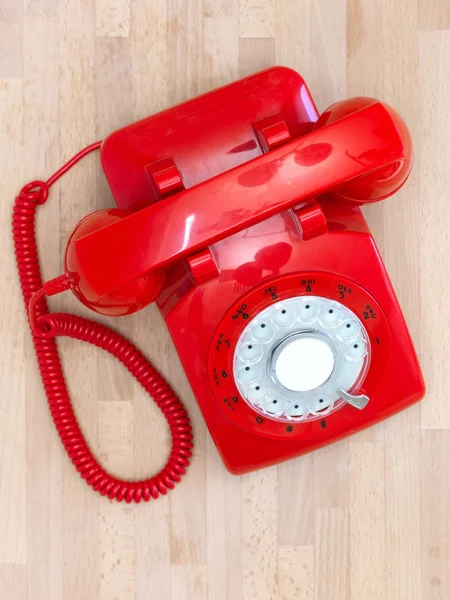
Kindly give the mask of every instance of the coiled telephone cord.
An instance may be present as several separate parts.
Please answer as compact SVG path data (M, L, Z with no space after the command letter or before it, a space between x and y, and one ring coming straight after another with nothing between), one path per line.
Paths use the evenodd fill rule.
M102 495L118 501L134 502L147 501L171 490L185 473L192 455L193 437L189 416L184 407L165 380L135 346L116 332L96 322L69 313L50 313L45 297L70 288L69 279L64 275L44 284L41 277L35 233L35 214L38 206L44 204L48 197L50 187L82 158L100 147L102 142L97 142L82 150L46 181L34 181L25 186L16 198L12 221L15 252L21 287L26 310L29 315L29 322L40 371L52 418L67 453L77 470L90 486ZM76 418L68 392L55 339L56 336L66 336L88 342L106 350L121 361L153 399L164 415L169 425L172 438L172 447L170 455L163 469L153 477L140 481L124 481L111 476L97 461L87 444Z

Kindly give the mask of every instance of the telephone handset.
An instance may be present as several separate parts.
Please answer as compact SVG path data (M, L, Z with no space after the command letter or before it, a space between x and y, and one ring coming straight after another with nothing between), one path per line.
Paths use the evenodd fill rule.
M275 66L112 133L99 147L102 166L118 208L97 211L81 220L70 237L65 253L65 274L24 297L36 338L45 340L83 327L65 325L62 316L45 316L41 297L69 289L92 310L107 315L127 315L156 301L168 327L195 396L226 467L236 474L277 463L334 441L389 416L423 397L425 389L415 350L389 278L359 206L389 197L403 185L411 171L412 143L405 123L390 106L365 96L339 102L319 116L304 80L292 70ZM112 497L139 500L171 487L188 463L191 441L190 426L182 405L166 410L171 428L181 424L182 430L173 432L174 454L182 447L182 459L151 485L121 487L96 467L85 476L93 486ZM129 350L118 351L116 339L100 344L122 359ZM128 367L141 377L144 369L138 357ZM99 333L76 335L97 343ZM157 395L159 382L148 391Z
M401 119L389 107L370 99L360 99L340 103L336 108L339 118L333 121L334 112L327 114L310 133L281 145L272 151L174 195L131 214L126 210L98 211L83 220L75 230L68 244L66 254L66 271L73 282L72 290L86 305L100 313L117 314L133 312L155 300L164 285L166 269L223 239L319 195L331 191L351 202L361 203L376 201L396 191L409 176L411 144L408 132ZM140 281L138 294L134 284L128 285L135 280Z

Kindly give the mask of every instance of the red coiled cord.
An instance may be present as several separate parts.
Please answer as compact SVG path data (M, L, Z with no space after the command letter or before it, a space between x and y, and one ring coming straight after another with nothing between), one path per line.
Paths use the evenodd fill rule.
M193 436L189 417L185 409L168 384L134 345L116 332L98 323L75 315L63 313L49 313L45 297L69 289L70 284L65 275L43 284L41 277L35 233L35 209L47 200L50 187L67 171L86 155L100 147L100 141L79 152L46 182L35 181L23 187L15 202L12 224L16 259L25 306L29 316L30 326L42 379L52 417L62 442L73 464L90 486L102 495L118 501L134 502L147 501L171 490L185 473L192 453ZM149 479L133 482L122 481L113 477L102 468L93 455L81 431L71 404L54 336L67 336L94 344L106 350L119 359L152 397L167 419L172 437L172 449L166 464L158 474Z

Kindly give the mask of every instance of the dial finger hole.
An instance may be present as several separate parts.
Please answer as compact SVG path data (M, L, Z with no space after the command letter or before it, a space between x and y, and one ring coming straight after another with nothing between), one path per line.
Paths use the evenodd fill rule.
M319 307L317 302L312 301L308 301L302 305L298 313L300 318L304 322L312 322L317 316L319 312Z
M273 328L267 319L267 322L263 322L259 324L252 330L251 335L255 339L262 342L267 342L271 340L273 336L274 332Z
M294 313L289 309L285 307L280 307L282 308L276 310L272 317L273 322L279 327L288 327L293 323L294 319Z
M323 324L329 327L335 327L338 323L342 315L342 311L336 308L332 307L330 308L325 308L322 313L320 319Z
M353 360L359 360L366 355L367 351L366 343L360 337L351 342L348 346L346 350L346 358Z
M248 392L247 398L252 402L259 403L263 401L266 395L267 391L265 387L261 385L253 385Z
M294 417L300 417L304 416L307 412L307 407L305 402L303 401L295 401L295 402L286 407L285 412L287 416Z
M287 405L288 401L281 396L273 397L264 402L262 406L267 413L275 415L284 413Z
M347 320L343 324L339 326L338 333L341 339L348 340L355 336L360 332L360 328L355 321Z
M241 360L246 361L253 361L257 360L261 358L263 354L263 350L260 344L249 338L250 339L245 340L238 350L238 356Z
M310 411L314 414L322 414L329 411L333 404L332 398L326 395L321 395L314 398L313 399L310 405Z
M238 373L238 377L240 381L244 383L248 383L254 381L258 376L259 372L257 368L253 366L245 366L247 367L241 369Z

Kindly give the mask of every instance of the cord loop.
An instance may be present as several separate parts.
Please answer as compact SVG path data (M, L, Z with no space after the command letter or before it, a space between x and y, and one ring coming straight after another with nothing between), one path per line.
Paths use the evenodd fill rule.
M49 192L49 187L45 181L36 180L29 183L22 188L18 196L23 200L27 200L33 202L37 205L43 205L48 198Z
M13 211L12 224L16 259L25 308L28 315L39 367L51 414L62 443L73 464L80 474L95 491L117 501L135 502L148 501L172 489L185 473L192 455L193 437L189 416L184 407L165 380L135 346L116 332L100 324L75 315L63 313L49 313L45 296L60 293L70 288L70 280L65 274L44 284L41 277L35 233L35 216L37 206L44 204L49 196L49 187L86 155L100 147L100 142L96 142L73 157L46 182L34 181L24 186L17 197ZM172 449L165 465L160 472L148 479L132 482L119 480L106 472L93 455L79 426L67 388L56 343L55 336L66 336L90 343L106 350L121 361L153 399L164 415L168 423L172 438Z

